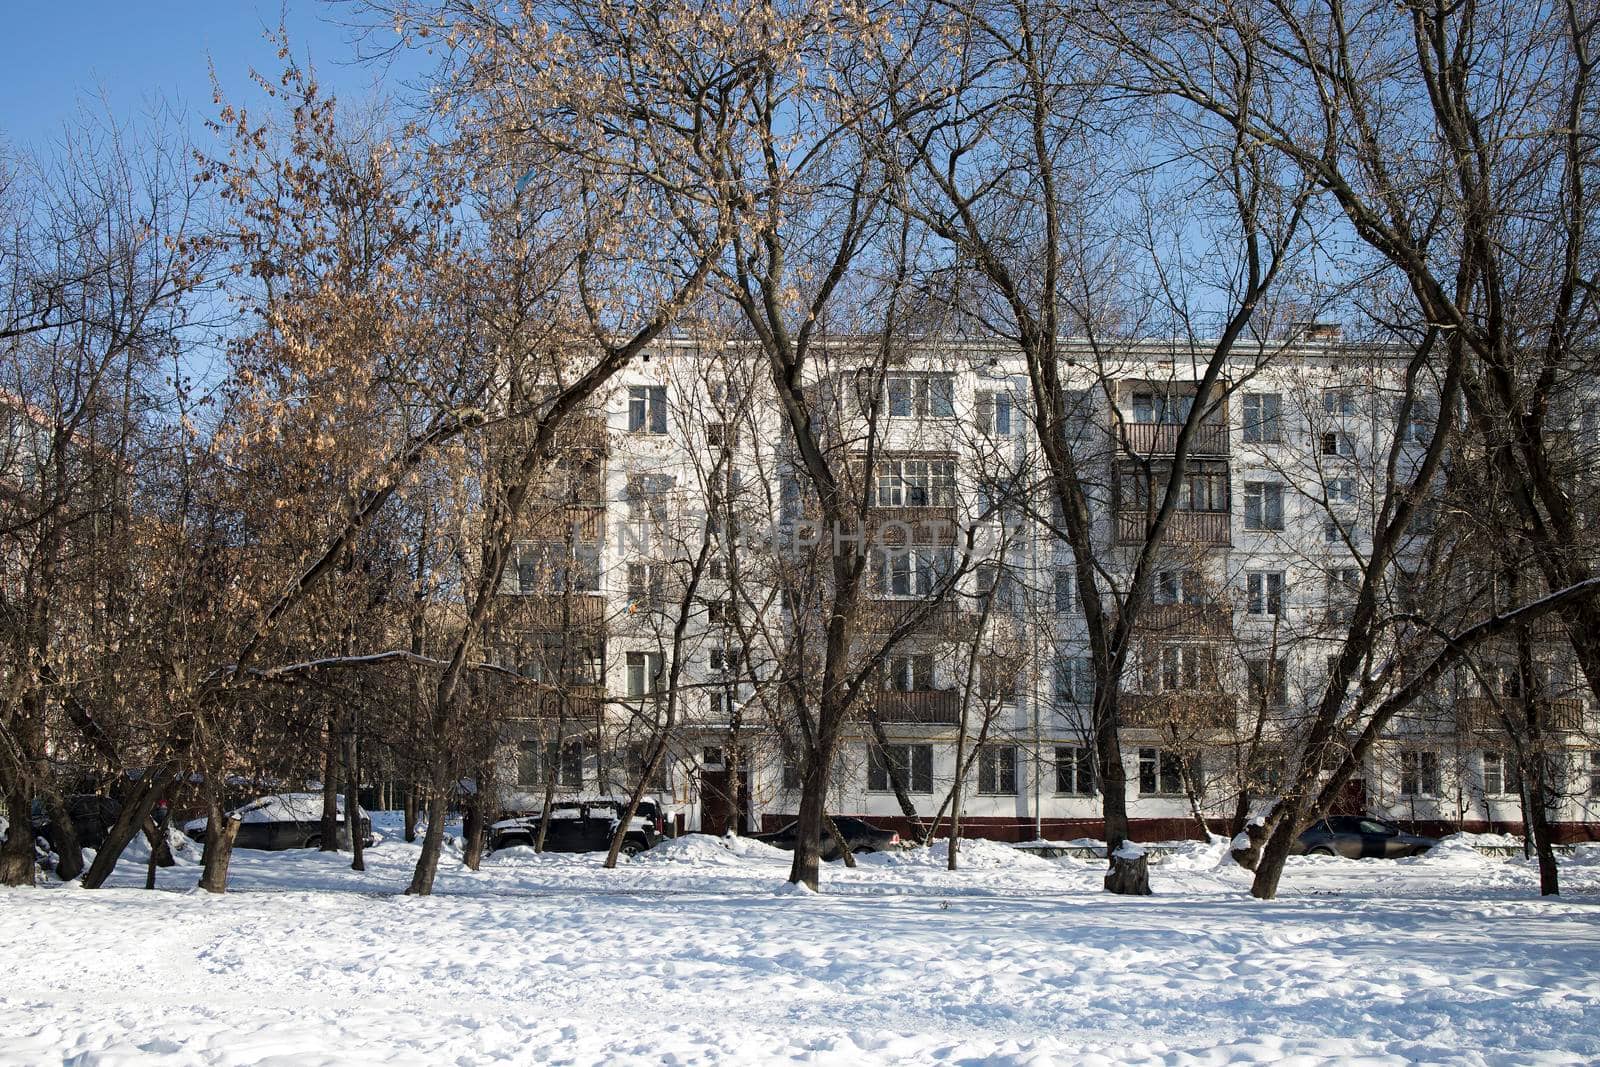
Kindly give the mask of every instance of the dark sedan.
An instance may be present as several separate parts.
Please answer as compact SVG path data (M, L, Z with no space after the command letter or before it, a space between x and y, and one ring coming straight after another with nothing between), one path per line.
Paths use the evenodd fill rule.
M1297 855L1343 856L1350 859L1371 858L1397 858L1420 855L1438 844L1437 839L1408 833L1391 823L1367 816L1331 816L1318 821L1301 834L1291 851Z
M897 849L902 845L898 833L882 829L855 817L837 817L834 821L842 838L853 854L866 854ZM753 839L783 849L793 851L797 837L797 823L792 822L773 833L753 835ZM832 835L824 831L822 835L820 855L824 861L840 860L842 855Z
M240 827L234 843L235 848L273 851L320 847L322 839L321 813L323 796L319 793L289 793L258 798L231 811L229 815L240 819ZM199 818L186 823L183 828L185 835L202 842L207 832L207 818ZM358 810L358 822L364 847L373 844L370 816L363 810ZM341 849L351 846L345 823L342 796L338 805L338 844Z

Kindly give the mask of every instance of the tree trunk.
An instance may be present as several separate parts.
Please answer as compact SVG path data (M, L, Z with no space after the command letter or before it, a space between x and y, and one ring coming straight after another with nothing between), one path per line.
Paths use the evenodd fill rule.
M155 824L155 833L151 838L151 847L147 864L145 886L146 890L155 890L158 867L173 865L174 861L167 843L170 823L170 807L163 807ZM155 843L158 838L161 844L159 849ZM146 825L148 835L150 824L147 820Z
M75 826L60 795L52 788L41 791L50 821L52 847L57 856L56 876L62 881L70 881L83 874L84 866L81 846Z
M476 871L480 869L486 834L485 799L485 775L481 770L474 778L474 791L467 801L464 823L463 863L469 870Z
M418 817L418 792L415 782L408 782L403 789L403 817L404 823L403 830L404 840L409 843L416 841L416 825Z
M1529 761L1525 779L1528 783L1525 817L1525 835L1533 838L1539 866L1541 896L1559 895L1559 880L1549 818L1549 805L1550 791L1542 755L1535 753Z
M442 789L435 789L429 799L428 808L428 825L412 881L406 891L408 895L430 895L438 867L443 841L446 810L446 792Z
M351 728L344 740L344 760L346 777L345 790L345 827L349 835L352 857L351 870L365 871L363 836L360 817L359 790L359 756L355 731Z
M321 828L319 840L319 850L323 852L338 851L338 818L337 795L339 733L334 715L330 713L325 724L326 731L323 758L323 775Z
M7 792L7 806L9 823L6 841L0 848L0 885L15 886L33 884L35 869L35 850L31 819L32 791L18 781Z
M825 814L827 829L847 868L853 869L857 866L855 858L846 840L839 830L832 816Z
M197 887L218 895L226 892L229 865L234 844L241 822L238 818L226 816L220 804L214 798L209 805L207 836L202 873Z
M1117 695L1114 691L1105 696L1095 727L1096 752L1101 785L1103 821L1110 867L1104 887L1112 893L1137 892L1140 881L1136 874L1118 871L1115 855L1128 838L1126 787L1126 773L1122 762L1120 739L1118 732ZM1144 892L1149 892L1147 875L1144 879Z
M122 810L80 883L85 888L93 889L101 887L112 872L121 854L170 787L177 768L174 764L158 768L147 768L147 774Z
M825 760L811 758L807 763L802 783L801 799L796 824L796 838L789 881L803 885L815 891L819 888L820 837L825 821L825 797L827 785L827 773ZM832 751L819 746L817 751Z
M150 846L150 854L156 866L162 868L173 867L176 862L171 851L167 831L170 820L169 809L162 808L157 815L147 817L142 825L142 830Z

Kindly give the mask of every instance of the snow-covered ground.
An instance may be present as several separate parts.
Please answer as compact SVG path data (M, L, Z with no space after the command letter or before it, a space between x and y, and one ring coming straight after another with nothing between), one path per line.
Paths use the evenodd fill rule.
M1100 892L1098 862L1039 859L990 842L965 842L963 871L944 871L944 848L827 867L822 895L783 892L788 855L757 844L689 836L608 872L591 856L494 855L474 874L447 855L433 898L401 897L416 850L391 834L369 853L369 871L350 873L346 854L236 852L228 896L193 893L193 865L161 871L161 893L142 892L143 868L131 853L106 891L53 887L0 891L0 1064L138 1064L817 1063L973 1064L1318 1062L1593 1063L1600 1059L1600 845L1563 861L1564 897L1540 901L1529 865L1486 858L1451 841L1427 858L1398 861L1293 860L1278 902L1248 898L1246 876L1216 847L1195 845L1152 869L1155 898L1113 898Z

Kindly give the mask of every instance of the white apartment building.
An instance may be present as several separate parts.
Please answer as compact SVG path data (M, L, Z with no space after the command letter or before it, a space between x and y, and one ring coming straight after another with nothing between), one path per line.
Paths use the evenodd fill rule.
M794 727L780 673L807 669L784 657L818 606L804 567L783 554L817 535L784 424L757 352L668 342L618 376L598 409L570 430L565 456L504 576L499 654L548 685L515 724L502 761L502 807L536 809L548 788L560 799L626 793L674 693L670 756L650 790L691 831L776 829L798 810L798 772L784 733ZM1101 803L1086 728L1092 684L1073 556L1061 536L1031 420L1027 373L1020 355L993 341L929 343L871 374L863 346L830 344L820 356L810 394L839 460L876 450L866 497L870 567L858 641L866 658L910 612L925 615L873 674L834 774L829 811L906 829L905 801L925 820L950 814L958 750L964 754L962 832L1011 840L1099 836ZM1321 686L1370 538L1396 433L1402 473L1431 438L1434 414L1425 399L1402 425L1396 414L1405 352L1324 338L1235 355L1208 396L1123 686L1123 756L1133 834L1149 840L1225 830L1238 810L1274 792L1277 760ZM1105 581L1126 582L1152 486L1163 486L1208 353L1168 344L1128 344L1111 355L1068 343L1063 376L1074 391L1073 444L1089 490ZM1349 807L1431 828L1520 829L1522 806L1511 742L1495 714L1515 692L1488 666L1441 687L1439 698L1397 723L1346 800ZM1555 739L1545 757L1562 789L1552 816L1562 836L1589 838L1600 828L1600 747L1592 708L1557 625L1543 624L1533 636ZM1436 515L1423 515L1392 582L1397 596L1429 560ZM936 608L925 602L952 571L960 574ZM869 426L861 390L876 390L879 418ZM708 516L726 537L704 540Z

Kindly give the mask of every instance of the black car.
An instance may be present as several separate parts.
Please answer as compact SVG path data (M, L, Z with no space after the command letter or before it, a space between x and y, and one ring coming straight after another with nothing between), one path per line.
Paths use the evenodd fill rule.
M902 844L897 832L885 830L854 817L836 817L834 821L842 838L853 854L865 854L898 849ZM753 839L780 848L793 851L797 837L797 823L793 822L772 833L753 835ZM820 853L822 860L829 861L840 859L842 855L831 833L823 832Z
M99 849L121 813L121 804L111 797L89 794L81 794L64 797L64 803L81 847ZM42 801L35 799L31 815L31 828L36 839L43 842L50 851L54 851L53 835L48 813Z
M319 848L322 842L321 814L323 801L321 793L288 793L260 797L227 813L241 820L234 848L275 851L302 848ZM203 817L188 822L183 826L184 834L202 842L207 834L208 819ZM343 797L338 802L338 846L347 849L351 842L345 825ZM373 844L371 821L365 810L359 810L358 821L364 848Z
M1437 839L1408 833L1389 822L1368 816L1329 816L1315 823L1301 834L1291 849L1291 853L1297 855L1343 856L1350 859L1371 858L1396 858L1420 855L1438 844Z
M544 844L544 851L570 853L607 851L626 806L623 802L612 800L552 804ZM499 820L490 826L488 839L491 850L533 846L537 838L541 814L536 812ZM663 838L659 830L661 815L657 804L642 800L622 843L621 854L631 857L654 846Z

